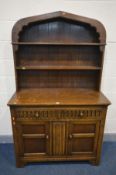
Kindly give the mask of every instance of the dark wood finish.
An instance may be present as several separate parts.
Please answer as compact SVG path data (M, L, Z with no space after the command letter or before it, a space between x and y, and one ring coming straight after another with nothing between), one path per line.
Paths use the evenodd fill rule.
M100 91L101 78L103 66L103 58L106 41L106 34L104 26L99 21L92 19L64 12L56 12L37 16L25 18L18 21L13 28L12 35L12 41L15 67L16 83L16 92L10 100L8 104L10 107L11 115L16 158L16 163L17 167L21 167L30 162L53 161L75 161L79 160L84 161L88 161L93 164L98 165L100 161L100 157L107 107L111 103Z

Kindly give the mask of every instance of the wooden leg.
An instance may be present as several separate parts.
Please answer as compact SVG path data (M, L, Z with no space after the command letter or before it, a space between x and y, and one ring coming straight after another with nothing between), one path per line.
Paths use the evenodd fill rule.
M90 160L90 163L95 166L98 166L100 163L100 161L98 160Z
M24 162L20 160L16 160L16 167L19 168L26 166L25 165L25 163Z

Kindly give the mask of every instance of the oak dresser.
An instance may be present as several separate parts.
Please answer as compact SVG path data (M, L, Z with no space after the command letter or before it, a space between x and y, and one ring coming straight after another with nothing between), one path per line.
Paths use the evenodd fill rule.
M12 124L17 168L21 167L30 162L57 161L88 161L95 165L99 165L106 116L107 108L110 102L103 94L100 90L101 79L103 66L104 51L106 42L106 32L104 26L99 21L89 18L83 17L65 12L60 11L56 12L32 17L28 17L20 20L14 25L12 32L12 41L15 67L16 87L16 91L10 100L8 104L10 107Z

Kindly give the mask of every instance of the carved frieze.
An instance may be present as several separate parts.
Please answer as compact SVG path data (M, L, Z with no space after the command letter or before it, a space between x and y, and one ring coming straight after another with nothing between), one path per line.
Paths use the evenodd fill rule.
M73 110L60 109L52 110L43 109L45 110L40 109L42 110L35 110L37 111L31 110L33 111L29 110L25 111L21 110L22 111L16 110L16 118L23 119L75 119L80 118L93 117L97 117L101 116L102 111L100 110L75 110L77 109Z

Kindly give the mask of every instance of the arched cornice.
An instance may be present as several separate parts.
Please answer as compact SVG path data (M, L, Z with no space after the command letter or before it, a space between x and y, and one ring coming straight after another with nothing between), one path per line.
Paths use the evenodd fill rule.
M90 25L90 26L95 28L96 31L99 35L99 39L100 43L105 43L106 41L106 32L105 28L102 23L97 20L85 17L84 17L61 11L57 11L59 12L55 12L41 15L35 16L24 18L20 20L17 22L16 23L13 28L12 33L12 42L18 42L19 37L19 33L23 30L23 28L31 24L32 23L36 22L43 21L56 18L60 17L62 18L71 20L77 22L75 21L83 23Z

